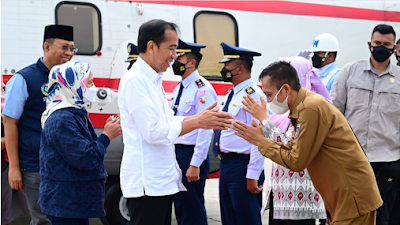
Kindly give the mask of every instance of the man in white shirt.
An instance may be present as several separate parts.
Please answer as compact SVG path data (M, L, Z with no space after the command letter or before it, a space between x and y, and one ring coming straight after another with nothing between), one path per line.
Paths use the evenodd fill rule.
M131 218L130 224L135 225L151 224L162 225L171 224L171 216L173 195L186 189L182 183L182 173L176 161L174 142L178 137L199 128L204 129L226 129L230 126L232 117L230 113L220 112L214 108L216 103L206 108L200 114L188 117L174 116L174 111L170 109L165 93L162 87L162 72L165 72L172 62L177 58L176 51L178 44L177 28L175 24L160 20L152 20L141 25L138 37L138 48L139 56L136 62L128 72L122 78L119 87L119 104L125 149L121 164L120 177L121 187L124 197L127 198L127 203Z

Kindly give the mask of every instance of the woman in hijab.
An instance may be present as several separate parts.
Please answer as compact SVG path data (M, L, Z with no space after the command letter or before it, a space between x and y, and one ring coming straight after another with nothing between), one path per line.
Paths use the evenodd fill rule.
M42 125L43 129L41 137L40 155L40 169L41 181L39 191L39 204L42 210L48 217L54 225L62 224L75 225L89 225L89 218L106 216L103 206L104 200L106 172L104 165L104 156L110 141L122 133L119 118L108 118L103 132L98 138L86 111L84 104L93 100L97 91L93 84L93 76L91 72L91 65L80 61L70 61L64 64L53 67L49 75L47 103L46 109L42 115Z

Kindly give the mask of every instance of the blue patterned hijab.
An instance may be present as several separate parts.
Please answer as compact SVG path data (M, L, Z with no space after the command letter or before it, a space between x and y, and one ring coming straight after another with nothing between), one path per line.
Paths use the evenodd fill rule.
M72 60L68 62L60 65L54 66L51 70L49 74L49 78L48 87L49 87L48 94L46 100L46 110L43 112L41 120L42 128L49 116L55 111L60 109L73 107L75 108L82 109L84 106L83 98L83 94L86 88L86 83L90 73L91 68L91 64L80 61Z

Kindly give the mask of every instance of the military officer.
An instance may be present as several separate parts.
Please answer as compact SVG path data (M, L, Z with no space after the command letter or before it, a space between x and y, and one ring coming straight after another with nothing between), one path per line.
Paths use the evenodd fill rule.
M261 225L261 217L260 212L262 200L262 185L264 181L264 175L263 171L264 159L255 146L235 135L233 129L223 131L219 130L215 131L213 146L214 155L220 159L220 203L222 224L236 224ZM253 63L253 57L262 55L260 53L230 45L223 42L221 44L224 54L224 59L219 63L225 63L221 72L224 82L231 82L234 86L228 92L221 106L221 110L229 112L234 116L234 120L238 120L251 125L252 116L241 108L243 107L242 101L244 95L250 95L255 99L259 101L261 95L264 99L264 94L260 88L251 81L251 71Z
M209 173L210 163L208 155L208 148L210 144L213 130L197 129L189 133L178 138L175 143L175 148L177 160L183 175L182 182L188 191L175 194L174 199L175 213L179 225L206 225L207 221L206 210L204 204L204 193L205 181ZM173 97L171 101L172 107L176 116L189 116L198 114L206 107L217 101L217 96L211 84L204 78L199 73L197 69L202 58L201 49L206 47L206 45L186 42L179 40L179 44L177 48L177 58L172 66L173 70L176 75L182 76L182 81L178 84L173 93Z
M137 46L132 43L128 43L127 47L128 57L125 61L125 62L129 62L130 63L127 69L129 70L136 61L138 57L139 53L138 54Z

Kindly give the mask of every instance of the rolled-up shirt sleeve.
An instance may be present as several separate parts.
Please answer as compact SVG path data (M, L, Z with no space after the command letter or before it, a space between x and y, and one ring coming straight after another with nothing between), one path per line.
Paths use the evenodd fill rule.
M166 105L164 108L166 117L160 119L157 112L161 108L154 105L153 101L146 93L149 91L144 88L146 87L136 80L131 79L125 84L124 93L119 93L125 96L129 96L134 99L131 104L126 104L126 107L131 118L134 120L138 127L140 132L145 140L150 144L169 145L173 143L179 135L181 133L183 117L174 117L170 109Z
M19 120L23 113L25 103L29 95L27 88L26 82L22 75L16 73L8 82L6 86L6 95L4 107L3 111L3 115L5 115L11 118Z

